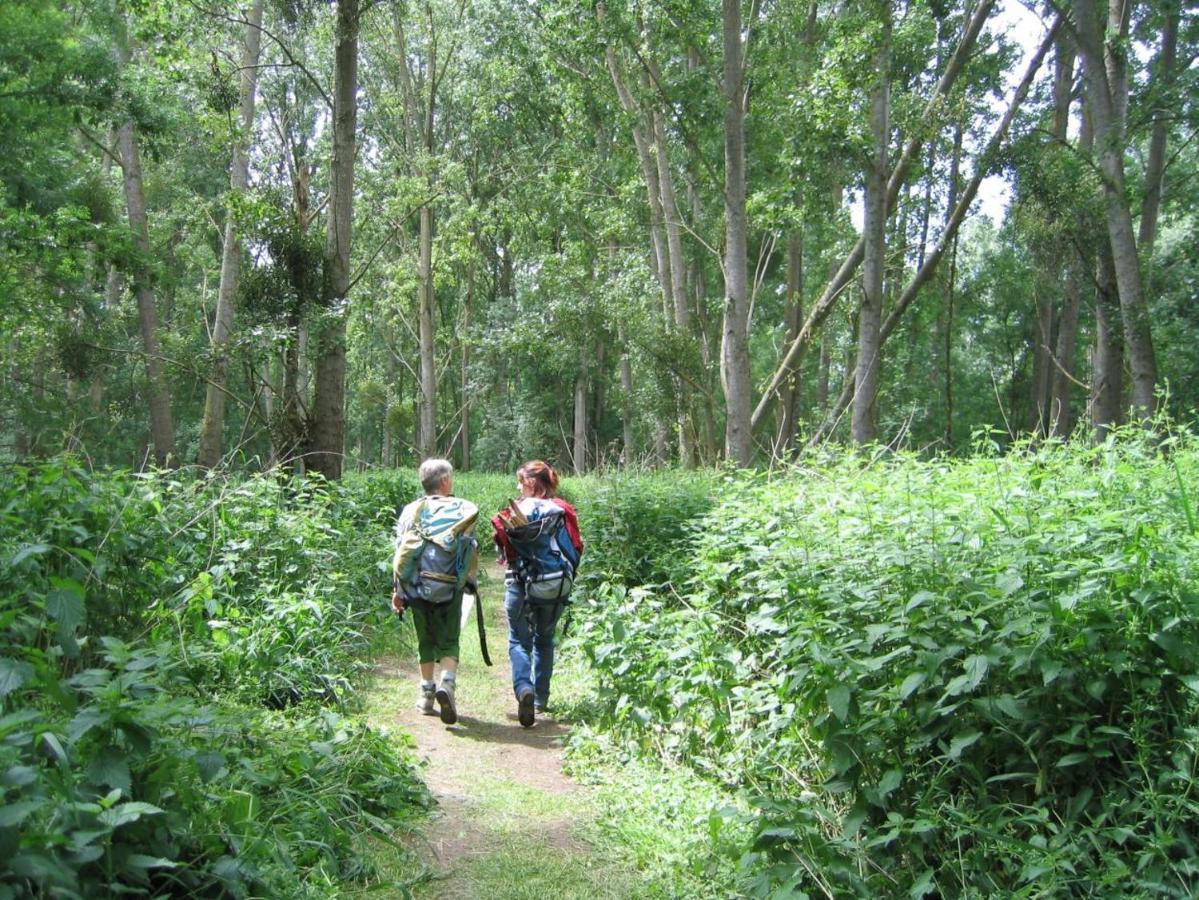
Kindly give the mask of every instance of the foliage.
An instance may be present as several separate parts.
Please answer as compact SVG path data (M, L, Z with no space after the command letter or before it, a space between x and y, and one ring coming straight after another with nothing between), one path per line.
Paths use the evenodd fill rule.
M1193 499L1185 488L1199 476L1199 443L1185 432L1158 447L1131 434L1098 448L1052 445L960 462L847 458L736 486L697 533L691 580L665 589L601 585L579 627L599 674L607 725L746 794L757 807L755 843L744 859L747 889L758 895L793 888L839 895L896 894L1191 894L1199 876L1195 799L1199 624Z
M385 616L386 578L380 572L396 505L412 495L412 479L398 475L353 478L338 486L291 480L188 480L171 475L90 474L68 458L33 468L12 468L0 479L0 597L0 696L5 805L0 821L0 840L10 861L0 881L11 889L70 895L125 892L326 896L331 885L365 876L356 845L368 830L387 836L423 794L409 760L397 755L381 737L324 706L343 705L370 638L366 625Z
M720 474L702 470L690 471L673 470L657 472L614 472L605 477L577 480L581 527L587 547L582 574L589 584L655 585L684 584L689 570L687 549L695 534L697 521L716 503L715 491L721 482Z

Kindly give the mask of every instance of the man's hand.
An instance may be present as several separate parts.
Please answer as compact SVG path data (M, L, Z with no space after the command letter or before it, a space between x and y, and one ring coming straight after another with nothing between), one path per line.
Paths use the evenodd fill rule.
M406 607L404 600L401 594L398 590L394 590L391 599L391 604L395 612L402 615Z

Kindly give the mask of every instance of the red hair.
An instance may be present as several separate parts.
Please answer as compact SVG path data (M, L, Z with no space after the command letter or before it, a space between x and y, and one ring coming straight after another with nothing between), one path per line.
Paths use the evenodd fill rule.
M529 483L532 490L532 496L542 498L551 498L556 495L559 481L557 473L547 463L541 460L532 460L521 466L517 471L517 476L520 481Z

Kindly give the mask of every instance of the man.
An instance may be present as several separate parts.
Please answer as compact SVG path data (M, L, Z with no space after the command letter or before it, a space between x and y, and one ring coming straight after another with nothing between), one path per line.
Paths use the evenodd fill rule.
M426 495L406 505L397 522L393 570L395 587L391 602L397 613L410 608L417 637L421 680L417 706L426 715L438 714L446 725L458 721L454 693L459 653L459 636L463 594L468 591L477 595L478 546L473 533L479 509L472 503L452 496L453 465L443 459L427 459L419 467L419 479ZM434 681L435 664L441 665L440 684Z

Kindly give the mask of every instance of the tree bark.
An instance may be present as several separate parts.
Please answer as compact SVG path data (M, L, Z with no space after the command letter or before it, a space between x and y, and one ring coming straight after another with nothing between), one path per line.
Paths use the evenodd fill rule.
M1152 95L1154 99L1153 122L1145 174L1145 195L1141 208L1138 237L1140 253L1146 265L1145 288L1147 294L1152 297L1152 259L1157 233L1157 223L1161 202L1169 121L1171 114L1170 105L1172 101L1177 50L1177 35L1179 23L1179 7L1167 1L1164 17L1160 48L1151 83Z
M1110 249L1106 244L1100 247L1097 260L1096 331L1092 363L1091 421L1094 441L1101 442L1111 430L1121 424L1124 359L1124 345L1118 324L1120 313L1117 278Z
M1070 258L1064 263L1061 313L1059 317L1057 338L1053 353L1054 369L1052 374L1049 407L1048 433L1054 437L1065 438L1071 433L1073 425L1070 403L1073 382L1081 290L1081 273L1077 259ZM1064 146L1068 137L1069 114L1072 103L1076 50L1067 33L1059 39L1055 64L1053 138L1058 144Z
M318 340L310 467L331 480L342 475L345 434L346 323L349 299L354 167L356 148L359 13L358 0L337 0L337 11L334 80L333 138L325 265L325 293L328 321Z
M788 236L786 282L785 330L787 343L794 339L803 321L803 226L795 226ZM797 361L780 397L780 421L776 445L782 456L786 457L795 449L800 411L803 359L802 354Z
M875 57L875 80L870 97L870 130L872 145L872 157L865 172L863 298L859 316L854 398L850 436L855 444L869 444L877 439L876 405L881 361L881 329L886 246L888 152L890 137L890 107L891 11L890 0L882 0L880 7L882 31Z
M723 78L725 171L725 306L723 319L721 367L726 407L725 451L727 458L741 466L748 466L752 458L751 412L752 406L748 345L749 307L747 259L747 234L745 148L746 93L740 0L723 0L723 39L724 55Z
M586 376L587 360L586 349L579 349L579 367L576 377L574 392L573 445L572 457L575 474L585 473L587 466L587 380Z
M232 210L228 210L226 217L217 303L211 342L213 356L201 427L197 462L200 467L210 469L218 465L222 454L223 432L225 413L225 392L229 368L228 347L234 320L234 301L241 260L242 248ZM261 28L265 0L255 0L248 17L242 58L239 117L240 132L233 141L230 177L230 196L234 198L245 192L248 185L248 154L253 133L255 98L261 39Z
M474 302L476 274L476 261L472 258L468 266L466 296L464 310L463 328L459 337L461 352L461 363L462 421L461 434L462 470L469 470L471 466L471 394L469 382L470 347L470 328Z
M634 461L635 453L633 418L633 380L631 363L626 336L622 325L617 332L621 347L620 368L621 387L623 395L622 414L622 434L623 446L621 456L621 466L628 466Z
M141 164L132 119L126 118L117 129L123 168L123 180L127 211L136 257L132 274L147 374L152 445L156 464L161 467L171 464L173 452L173 425L169 390L163 370L158 334L157 310L149 263L152 253L149 236ZM123 32L120 36L120 64L127 64L131 54L125 43L126 37Z
M437 456L436 435L436 410L437 388L436 379L434 301L432 263L433 209L427 205L421 208L419 214L420 227L418 309L421 400L419 423L419 449L422 456L427 458Z
M1113 0L1107 32L1102 26L1093 0L1077 0L1073 3L1077 33L1104 190L1108 237L1119 295L1125 345L1131 372L1131 400L1134 416L1145 422L1152 417L1156 402L1157 366L1152 337L1149 312L1143 289L1139 257L1126 190L1124 163L1127 98L1127 65L1123 57L1123 43L1127 35L1130 3Z

